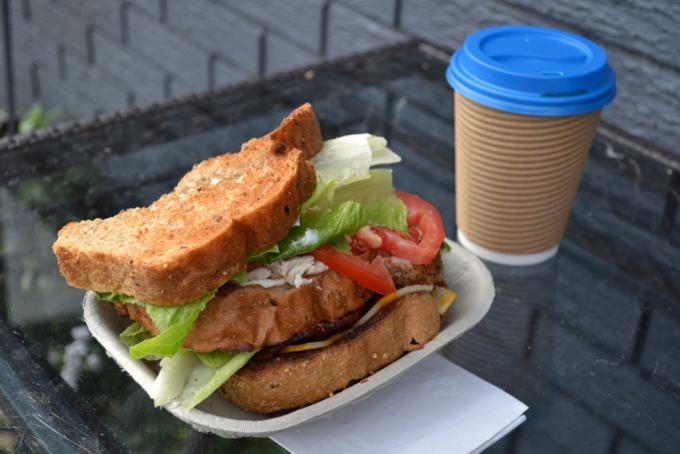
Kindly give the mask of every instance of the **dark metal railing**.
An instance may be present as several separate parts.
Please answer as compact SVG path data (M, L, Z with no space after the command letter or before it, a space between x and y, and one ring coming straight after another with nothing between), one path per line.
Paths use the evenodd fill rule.
M15 95L13 57L10 8L10 0L2 0L3 45L4 50L5 82L7 122L6 134L12 134L16 132L16 120Z

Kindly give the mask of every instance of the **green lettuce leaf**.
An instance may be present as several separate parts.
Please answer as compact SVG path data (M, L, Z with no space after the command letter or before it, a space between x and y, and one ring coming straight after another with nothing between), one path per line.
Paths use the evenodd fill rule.
M194 368L189 375L187 382L179 397L180 402L183 407L187 409L191 409L207 398L248 362L259 350L255 350L248 352L231 352L231 357L220 366L215 368L202 364Z
M351 253L351 247L345 236L339 236L330 241L329 244L341 251L347 253Z
M367 178L368 169L373 165L388 164L400 162L400 157L387 148L387 141L383 138L364 133L348 135L325 141L321 150L312 160L320 181L326 181L349 182Z
M209 367L214 368L219 368L223 366L232 359L235 354L240 353L238 352L212 351L214 352L202 353L196 353L196 354L203 364Z
M387 147L387 142L384 138L366 134L353 134L325 141L322 150L312 159L317 173L317 186L311 197L302 206L302 210L315 206L328 206L333 201L335 192L343 186L359 181L371 178L369 171L371 166L398 163L402 159Z
M160 371L152 386L150 394L154 401L155 405L164 405L177 398L186 409L191 409L207 398L251 359L259 351L241 352L225 352L197 353L184 349L169 357L163 358L160 362Z
M161 359L160 363L160 371L153 383L150 391L150 395L154 400L154 405L158 406L167 404L173 399L180 395L192 370L201 365L200 361L196 354L188 350L182 350L172 356Z
M440 255L443 254L447 253L451 251L451 248L447 241L443 241L440 247L439 253Z
M336 205L345 201L355 201L361 203L367 211L368 219L368 224L377 225L403 232L407 232L407 210L403 202L395 195L392 182L392 171L388 169L374 169L369 172L370 178L358 181L338 188L334 195L332 204ZM302 216L302 223L305 224L305 218L308 212L304 212Z
M267 249L259 251L249 255L248 260L250 262L255 262L260 261L259 259L275 253L278 253L280 250L278 244L274 244L273 246Z
M317 181L317 186L312 194L300 207L302 212L317 205L329 204L332 200L332 196L337 186L336 182L332 181Z
M242 271L231 277L231 280L236 282L242 284L246 283L248 280L248 275L247 268L244 268Z
M306 214L302 225L293 227L283 240L278 243L279 252L259 255L258 261L265 263L270 263L310 252L322 245L345 235L354 233L369 222L366 210L360 203L352 201L346 201L337 206L320 211L311 211Z
M154 324L160 331L159 335L144 340L130 347L130 355L135 359L140 359L148 355L153 356L171 356L178 352L184 339L190 330L193 324L208 303L215 295L217 288L207 293L189 304L177 306L159 306L142 302L131 296L115 292L97 293L100 300L116 302L121 302L125 304L135 304L143 307L152 320Z
M269 251L263 251L250 260L266 263L270 263L310 252L323 244L330 243L340 247L345 251L349 249L344 237L352 234L367 224L379 225L403 232L407 232L407 211L402 201L395 196L392 184L392 172L386 168L369 171L370 178L358 181L341 187L336 191L332 201L324 200L323 205L317 205L303 211L301 215L301 224L291 229L285 238Z
M149 338L153 335L141 325L137 322L134 322L127 327L124 331L119 334L119 338L123 343L129 347Z
M312 229L318 232L319 240L318 245L324 244L340 235L353 234L368 222L368 215L364 206L355 201L348 200L337 205L327 210L306 213L301 226L304 229Z
M188 304L179 306L159 306L146 304L145 308L157 328L161 331L159 335L141 342L131 347L130 352L131 358L140 359L148 355L165 356L172 356L180 350L183 341L193 324L210 300L214 297L217 290L213 290L202 297Z
M402 201L396 197L392 184L392 171L387 169L370 170L370 166L400 162L400 158L388 148L386 139L368 134L354 134L326 141L320 153L313 160L317 174L317 186L311 197L301 205L300 225L292 228L284 239L272 248L250 255L249 261L268 263L307 253L328 242L348 252L349 248L344 236L355 232L367 224L379 225L403 232L407 232L407 211Z
M95 292L100 300L114 302L120 302L126 304L133 304L144 305L147 303L143 303L135 298L135 297L116 292Z

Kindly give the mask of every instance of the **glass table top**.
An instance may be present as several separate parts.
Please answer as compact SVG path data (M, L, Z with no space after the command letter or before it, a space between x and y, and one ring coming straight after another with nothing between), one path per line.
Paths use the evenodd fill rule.
M266 452L285 452L268 439L228 440L200 433L154 406L143 390L113 363L83 327L80 290L69 288L60 276L51 249L58 228L68 221L113 215L123 208L146 205L174 186L184 172L201 159L237 149L243 141L270 131L291 109L305 102L313 103L326 138L365 131L384 136L404 161L394 169L396 187L425 197L440 209L449 237L455 237L453 98L444 78L445 54L424 44L411 43L255 82L248 83L82 124L68 125L0 142L0 452ZM493 453L591 452L595 453L678 452L680 445L680 220L676 215L680 198L680 163L604 125L596 137L559 255L542 265L518 268L489 264L498 293L490 313L476 328L444 349L445 357L509 392L530 406L525 424L487 451Z

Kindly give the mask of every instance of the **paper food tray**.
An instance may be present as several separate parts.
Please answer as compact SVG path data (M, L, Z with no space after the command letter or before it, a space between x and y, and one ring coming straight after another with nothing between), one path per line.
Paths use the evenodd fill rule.
M494 298L494 288L492 278L488 270L479 259L454 242L447 240L452 250L442 256L444 277L450 288L457 292L458 297L449 309L442 329L438 335L419 350L411 352L365 379L330 397L309 406L280 415L270 417L244 411L216 393L189 412L174 401L165 408L176 417L192 425L197 431L214 433L224 437L265 436L321 417L339 408L367 397L372 393L464 333L478 323L488 311ZM148 393L156 376L155 369L143 360L134 360L129 356L127 347L118 339L118 335L129 322L118 316L112 303L98 301L94 292L87 292L83 301L85 322L95 338L106 350L108 355Z

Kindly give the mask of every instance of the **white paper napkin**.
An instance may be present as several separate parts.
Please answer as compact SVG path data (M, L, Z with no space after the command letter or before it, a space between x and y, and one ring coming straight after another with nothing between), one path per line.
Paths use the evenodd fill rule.
M270 438L294 454L321 453L325 454L342 453L358 454L363 453L462 453L479 452L497 441L524 421L527 406L507 393L466 371L437 354L419 363L392 383L360 402L340 409L327 417L277 433Z

